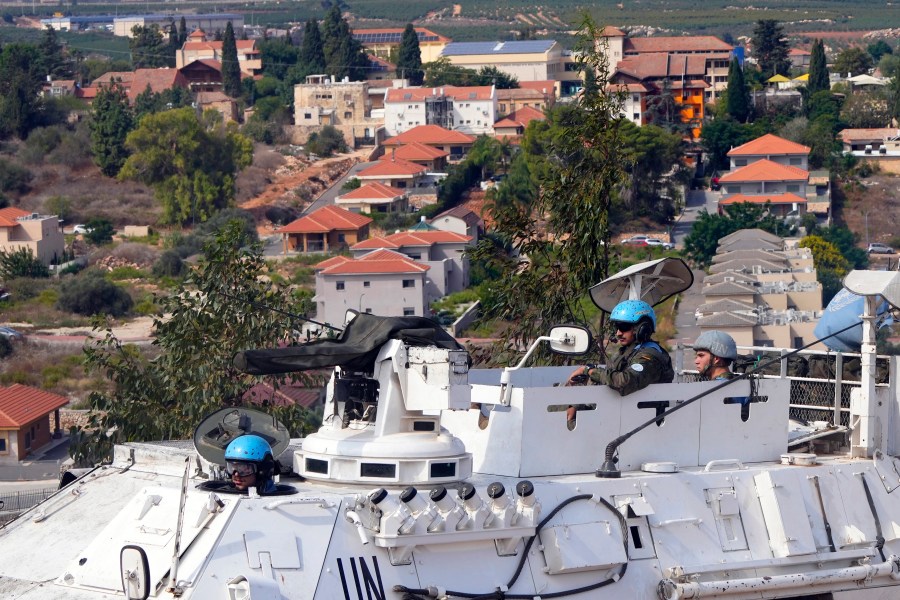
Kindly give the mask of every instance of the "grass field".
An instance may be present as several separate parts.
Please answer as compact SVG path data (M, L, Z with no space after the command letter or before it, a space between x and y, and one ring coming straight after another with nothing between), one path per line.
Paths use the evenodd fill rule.
M392 0L350 0L344 3L345 11L362 26L401 25L409 21L428 26L455 39L506 39L513 30L526 27L534 29L542 36L551 36L575 28L586 10L598 23L626 27L652 27L676 34L685 33L741 36L750 34L756 21L763 18L779 20L788 32L837 30L842 31L878 30L900 26L900 4L878 0L769 0L763 3L753 0L717 0L701 3L691 0L632 0L628 2L613 0L556 0L551 3L539 3L534 0L429 0L399 2ZM220 0L213 2L184 2L90 3L83 0L74 5L64 2L59 5L36 7L45 16L60 10L73 14L145 14L149 12L173 14L196 12L232 12L243 14L246 22L276 26L299 23L311 17L322 18L326 11L322 2L307 0L296 2L267 1L255 2ZM31 15L31 2L7 3L2 10L9 15Z

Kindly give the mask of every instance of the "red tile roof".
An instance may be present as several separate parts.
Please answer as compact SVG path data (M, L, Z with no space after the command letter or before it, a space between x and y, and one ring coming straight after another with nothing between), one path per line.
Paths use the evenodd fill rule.
M623 44L623 52L648 53L719 53L732 51L733 47L725 42L713 36L688 36L678 37L660 36L658 37L642 37L626 38Z
M342 200L368 200L375 199L384 200L382 199L392 200L401 197L405 194L404 190L387 186L377 182L372 182L361 186L338 198Z
M608 26L604 26L600 33L600 36L605 37L625 37L626 35L623 31L615 27L606 25Z
M519 89L529 89L548 94L555 95L556 87L556 82L553 80L538 80L534 81L519 81ZM498 97L505 90L497 90Z
M789 56L811 56L811 52L809 51L797 48L791 48L789 51Z
M356 230L371 223L372 219L363 215L357 214L336 206L330 205L319 209L292 222L277 230L276 233L326 233L336 230Z
M782 138L773 134L766 134L742 145L732 149L726 154L730 156L759 155L782 155L799 154L808 155L810 151L810 147Z
M381 161L361 171L356 176L360 178L373 177L412 176L418 175L428 170L425 166L412 162L406 160L389 158Z
M401 146L383 155L379 160L391 160L392 158L410 161L423 160L432 160L448 156L448 152L437 148L416 142Z
M466 243L471 241L472 237L448 231L435 230L433 231L399 232L383 237L375 237L360 242L350 247L353 251L366 249L387 248L396 248L414 246L430 246L437 243Z
M847 142L858 140L865 140L882 141L900 135L900 131L896 128L856 128L852 129L848 128L840 131L838 135L842 141Z
M134 74L134 77L128 89L128 97L132 102L149 87L152 92L157 93L176 87L189 88L190 84L186 77L178 69L164 68L159 69L137 69Z
M322 269L322 273L326 275L361 274L400 273L421 273L427 271L431 267L419 263L400 253L385 249L378 249L355 260L348 260Z
M68 398L32 387L18 384L7 387L0 387L0 428L18 428L44 416L51 412L68 404Z
M223 41L186 41L183 46L182 51L197 51L206 49L221 53L223 46ZM234 42L238 51L244 50L244 52L255 50L256 44L256 40L241 40L239 39Z
M798 167L782 165L766 159L762 159L728 173L720 178L720 183L738 182L783 181L808 181L809 172Z
M552 96L555 97L555 90L549 87L549 91L543 91L539 89L521 87L511 89L497 90L496 95L498 102L520 101L526 101L543 102Z
M782 194L762 194L758 195L752 194L736 194L720 200L718 204L727 205L741 203L765 204L767 202L774 204L806 204L806 199L791 193L784 193Z
M493 86L473 86L461 87L447 85L438 87L416 88L389 88L384 103L422 102L430 98L445 97L459 101L474 100L486 101L491 99L494 92Z
M680 78L684 76L691 78L702 78L706 71L706 58L702 55L672 55L664 53L651 53L637 56L629 56L620 61L616 67L616 73L622 73L640 80L658 78Z
M15 220L20 217L25 217L30 215L30 212L14 207L8 207L0 209L0 227L14 227L20 224Z
M437 125L422 125L413 128L405 132L384 141L382 145L389 146L398 146L411 143L416 142L428 145L445 144L473 144L476 138L457 131L451 131Z
M607 86L607 90L611 92L625 91L631 93L645 93L650 91L647 87L640 83L617 83L615 84L611 84Z
M537 109L530 107L523 107L510 114L505 118L495 123L493 128L526 127L531 121L535 120L544 121L546 118L543 112Z
M131 71L118 72L110 71L94 79L91 83L91 87L98 87L102 85L106 85L111 83L113 79L119 79L122 86L127 88L134 78L135 73Z

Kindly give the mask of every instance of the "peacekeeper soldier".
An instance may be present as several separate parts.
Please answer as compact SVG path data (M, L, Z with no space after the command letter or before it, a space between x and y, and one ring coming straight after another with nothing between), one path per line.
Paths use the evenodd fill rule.
M569 378L568 384L577 384L589 380L594 384L607 385L625 396L655 383L671 383L674 379L674 372L669 355L651 337L656 327L656 317L651 305L640 300L626 300L616 305L610 316L610 321L616 332L616 339L620 348L604 368L587 365L576 370ZM574 421L577 407L568 407L567 416L570 426Z
M731 365L737 357L737 350L735 341L730 335L719 331L704 331L697 339L694 344L695 359L694 363L702 380L708 381L715 380L725 380L732 379L734 375L731 370Z
M267 441L258 435L247 434L236 438L229 443L225 450L226 472L230 477L232 484L240 491L245 492L252 487L261 495L273 492L276 488L274 481L275 469L275 462L271 448Z

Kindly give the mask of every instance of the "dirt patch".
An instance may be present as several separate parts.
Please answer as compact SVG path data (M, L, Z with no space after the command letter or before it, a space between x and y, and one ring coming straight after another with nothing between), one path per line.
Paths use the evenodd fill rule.
M898 187L900 180L897 176L886 174L877 174L862 179L857 183L843 185L841 190L837 190L837 200L834 215L836 223L845 225L860 236L858 246L864 248L868 242L878 242L889 243L892 239L900 237L900 222L890 216L900 214L900 191Z

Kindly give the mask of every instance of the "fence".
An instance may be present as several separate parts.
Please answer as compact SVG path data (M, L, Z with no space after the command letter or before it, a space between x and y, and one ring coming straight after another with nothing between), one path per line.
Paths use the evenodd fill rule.
M824 421L834 425L849 426L851 391L861 385L858 371L861 355L854 353L826 352L809 350L797 352L804 362L791 364L786 355L791 350L776 350L771 347L738 347L738 355L758 357L757 363L761 364L781 356L780 360L762 371L760 376L766 378L787 378L791 381L790 390L789 418L806 422ZM692 347L679 344L675 351L676 381L696 381L700 378L696 370L685 369L685 351ZM879 356L876 365L876 387L888 387L889 381L888 357ZM792 366L796 369L798 364L807 365L807 370L799 369L802 374L791 374ZM816 373L809 373L808 368L811 363L817 366ZM811 377L806 374L814 375L830 374L829 377Z
M13 520L26 510L36 505L44 500L57 491L58 487L35 489L11 492L0 494L0 526L1 526Z

